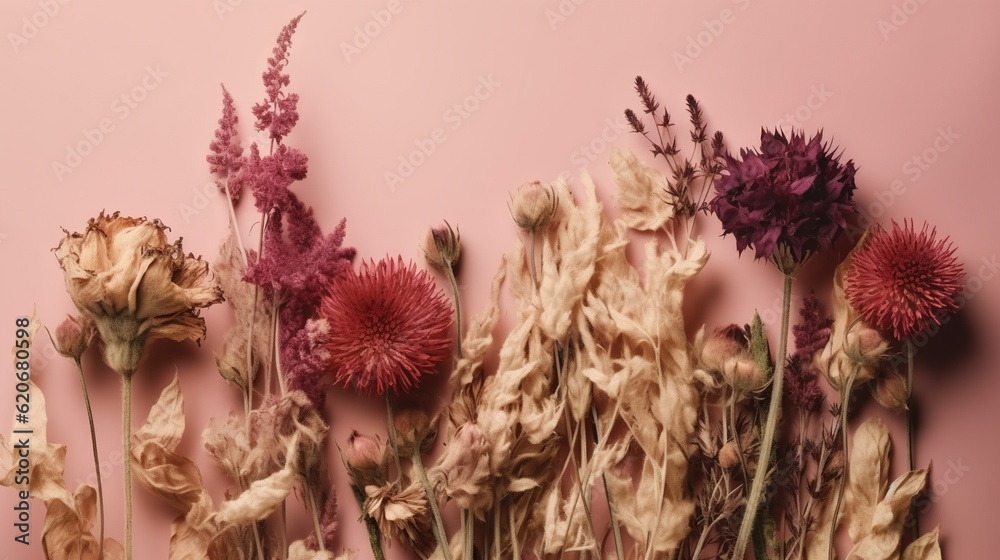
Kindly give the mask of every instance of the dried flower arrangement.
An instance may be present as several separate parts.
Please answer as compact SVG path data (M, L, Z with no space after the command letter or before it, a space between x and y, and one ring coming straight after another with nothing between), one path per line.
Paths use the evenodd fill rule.
M835 270L831 317L814 294L804 299L798 323L791 328L791 297L797 272L811 256L829 251L854 215L855 165L816 134L762 130L760 146L729 153L721 133L710 134L699 102L687 96L692 151L681 150L671 116L640 77L634 82L643 112L625 111L632 130L649 141L654 162L665 161L666 173L622 149L611 154L620 218L608 218L586 173L576 194L564 181L527 183L513 193L509 211L521 232L493 279L490 305L464 327L455 268L462 252L459 232L449 224L431 228L422 244L427 264L452 287L450 302L429 273L397 257L351 265L355 251L344 247L345 221L325 235L307 205L289 187L308 173L308 157L285 142L299 117L286 66L299 15L282 30L263 76L267 97L253 107L256 129L267 135L269 146L239 142L235 104L228 91L207 162L229 205L230 232L212 266L168 240L164 223L101 212L82 233L66 233L55 252L77 311L55 329L54 346L78 367L86 401L81 355L96 341L105 365L121 374L126 542L105 538L103 489L92 417L90 421L97 483L69 491L62 476L66 447L46 441L46 415L32 415L34 461L28 491L47 506L42 546L50 559L132 559L132 476L176 510L167 557L319 560L352 557L351 550L334 556L337 502L331 488L325 399L333 385L386 399L386 439L354 432L339 451L376 559L384 558L383 545L393 541L427 558L735 558L833 558L838 527L853 545L847 558L939 560L938 529L920 536L912 500L924 487L928 471L914 468L910 427L908 472L890 482L888 428L877 418L867 419L850 435L848 421L857 391L864 384L888 410L908 410L913 386L913 337L954 312L963 274L949 242L909 221L869 231ZM176 451L186 424L178 378L164 390L138 431L131 428L131 385L150 339L202 340L207 327L198 310L224 301L233 309L235 322L217 356L218 373L243 395L244 410L203 429L202 442L233 485L222 504L214 504L196 464ZM688 337L683 310L685 290L710 259L694 223L714 214L738 246L775 265L784 278L783 310L776 356L759 317ZM420 380L447 366L451 399L441 411L415 408L393 398L420 390ZM313 523L309 538L286 542L286 499L300 494ZM244 243L234 209L248 188L261 217L256 250ZM503 287L510 293L517 314L490 367ZM13 443L4 440L0 450L0 484L17 487ZM631 263L625 251L637 231L648 235L643 262ZM45 410L41 390L29 381L33 410ZM457 515L461 528L449 535L444 519ZM895 370L899 353L906 353L907 373ZM25 336L36 336L41 322L32 318Z

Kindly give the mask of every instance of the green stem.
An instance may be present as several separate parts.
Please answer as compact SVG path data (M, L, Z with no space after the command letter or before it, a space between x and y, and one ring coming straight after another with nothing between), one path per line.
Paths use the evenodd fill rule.
M441 549L444 560L451 560L451 555L446 532L444 527L436 494L431 484L426 470L420 456L419 450L415 450L411 456L411 460L425 491L433 516L434 523L433 528L438 544Z
M392 407L388 393L386 393L387 426L387 430L389 437L389 441L393 454L396 470L396 479L399 480L402 478L402 471L398 446L398 438L394 422L394 417Z
M912 340L908 339L906 342L907 360L907 385L906 414L907 436L908 451L907 455L908 463L908 471L913 471L915 468L915 460L914 456L915 442L914 443L915 433L914 422L911 403L913 388L914 366L914 359L915 349ZM916 500L911 503L910 514L912 518L912 537L914 541L919 537L919 525L918 512L916 506Z
M95 468L100 524L98 547L99 545L98 559L103 559L104 540L105 528L105 516L103 488L95 426L91 405L80 358L76 358L75 361L78 371L89 424Z
M375 560L385 560L385 558L381 543L381 533L378 525L372 517L368 515L365 506L366 497L361 487L351 484L352 492L357 502L368 531L369 541Z
M848 452L848 439L847 426L850 395L857 370L857 367L852 373L845 384L841 398L841 409L840 413L842 445L842 449L845 459L845 465L847 465L846 459L849 457ZM841 477L841 483L839 487L831 524L830 530L828 554L828 560L834 560L836 531L838 524L838 519L847 482L847 471L845 467L844 473Z
M760 448L760 453L751 490L747 498L746 508L732 557L735 560L743 560L761 502L772 451L782 397L784 368L786 356L793 275L785 273L784 282L780 341L775 371L772 381L772 390L769 408Z
M125 560L132 560L132 544L133 540L132 519L133 506L131 452L131 395L132 373L130 372L122 375L122 434L124 466L123 471L125 519Z

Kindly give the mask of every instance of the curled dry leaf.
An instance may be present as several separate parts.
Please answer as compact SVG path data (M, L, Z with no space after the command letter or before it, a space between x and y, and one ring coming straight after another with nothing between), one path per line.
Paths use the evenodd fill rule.
M932 531L923 535L906 547L902 556L902 560L941 560L942 556L939 541L939 527L935 527Z
M630 228L641 231L655 231L664 227L674 216L674 208L669 202L667 191L667 182L662 173L638 159L636 155L630 151L614 147L611 154L610 163L615 175L615 181L618 186L617 204L622 211L622 219Z
M863 537L855 546L848 558L853 557L866 560L887 560L897 558L900 552L903 525L909 513L912 500L923 488L926 482L927 471L923 469L909 472L896 479L890 486L885 496L874 508L870 525Z
M890 464L889 455L891 444L887 428L881 418L873 417L866 421L855 431L841 518L839 523L846 522L851 542L858 543L869 530L875 509L886 492Z
M288 552L287 560L353 560L357 557L354 551L347 551L339 556L335 556L332 551L326 551L312 550L308 548L303 540L298 540L291 543Z

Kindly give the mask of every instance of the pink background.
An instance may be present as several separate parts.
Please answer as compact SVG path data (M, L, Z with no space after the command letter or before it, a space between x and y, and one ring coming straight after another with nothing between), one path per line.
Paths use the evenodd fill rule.
M0 255L6 265L0 314L9 333L0 335L4 347L13 340L13 319L35 308L51 328L72 308L52 253L64 227L75 232L102 209L161 218L193 253L213 257L227 227L224 199L212 195L204 156L220 110L219 81L233 92L243 123L251 122L250 105L264 96L259 77L279 29L295 14L308 10L293 41L290 90L301 94L300 121L288 142L310 155L309 178L295 187L328 229L346 215L349 241L364 258L399 254L416 260L420 235L444 218L460 227L464 246L460 290L469 315L481 311L496 264L517 235L506 206L510 192L524 182L590 169L607 201L615 190L606 164L612 143L643 152L646 146L623 125L622 109L639 106L631 85L636 74L642 74L683 125L683 95L693 92L703 104L712 128L725 131L731 148L755 142L761 126L792 125L825 130L857 162L860 206L883 222L906 217L930 221L953 238L969 274L970 302L918 355L917 397L921 414L917 463L935 463L931 481L934 506L922 519L925 529L940 521L945 554L953 558L982 558L995 547L995 503L1000 494L994 427L1000 419L997 376L998 294L989 263L997 263L996 132L1000 5L984 1L857 0L837 3L739 1L618 3L575 0L528 2L265 2L257 0L211 0L159 2L21 0L0 2L2 89L0 96L6 139L0 157L6 185L0 211ZM138 425L177 367L186 399L188 430L181 449L196 459L219 498L224 482L198 441L205 423L241 406L237 394L214 372L214 355L230 319L228 307L208 310L209 337L201 348L158 344L138 377L134 422ZM758 308L774 330L780 305L779 278L770 267L737 257L733 240L720 238L713 219L702 230L715 254L690 292L690 320L712 325L745 320ZM93 472L84 411L72 363L55 356L47 340L37 340L34 374L48 396L51 441L70 443L65 477L72 488ZM118 379L91 353L85 361L97 415L102 460L113 469L106 481L109 536L122 538ZM383 431L381 404L333 391L328 409L333 443L343 444L350 430ZM150 558L163 557L174 512L137 486L137 548ZM331 461L341 504L341 545L370 553L339 460ZM0 491L0 547L12 558L41 558L40 546L26 552L12 541L13 491ZM74 169L58 176L52 167L106 118L113 127ZM390 188L384 175L432 134L442 140L402 183ZM833 257L811 264L796 287L797 296L813 285L825 293ZM15 384L9 366L0 382L0 432L7 434ZM865 404L858 415L882 414L901 446L904 419ZM150 69L160 73L132 109L119 100L142 84ZM38 542L43 521L41 504L34 504L33 541ZM475 109L458 119L452 106L466 102ZM255 219L248 204L239 213L247 228ZM392 7L396 14L379 25L376 14ZM356 41L360 51L345 56L344 45ZM904 465L901 451L895 458L895 476ZM305 524L292 527L293 537L306 534ZM366 25L372 38L358 40Z

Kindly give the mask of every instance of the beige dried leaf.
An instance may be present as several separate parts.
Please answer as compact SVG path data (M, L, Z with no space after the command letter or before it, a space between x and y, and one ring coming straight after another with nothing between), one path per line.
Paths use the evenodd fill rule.
M640 160L634 153L616 146L612 149L610 163L615 176L615 181L618 186L617 203L622 212L622 220L632 229L643 231L655 231L661 229L674 215L674 208L669 202L666 179L663 174Z
M289 446L288 459L283 468L277 472L261 480L254 481L249 488L235 499L224 502L215 516L215 521L224 527L257 521L268 517L274 510L291 492L297 478L295 456L299 438L295 436Z
M174 380L163 390L157 402L151 409L146 422L132 437L131 466L136 478L167 503L186 513L201 499L204 487L198 467L188 458L175 453L184 431L183 398L176 373Z
M942 555L939 543L939 527L935 527L932 531L923 535L908 545L904 551L901 560L942 560Z
M891 444L887 427L879 417L871 417L855 430L854 435L840 524L846 522L851 542L858 543L869 530L874 510L886 492L890 465L889 455Z
M926 482L927 470L915 470L907 473L898 478L890 485L885 497L877 504L873 512L870 526L862 539L856 543L849 557L853 556L867 560L892 559L899 557L903 525L909 513L912 500L923 488Z
M304 540L298 540L291 543L288 550L287 560L335 560L334 552L328 551L311 550L307 548Z

